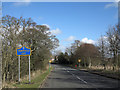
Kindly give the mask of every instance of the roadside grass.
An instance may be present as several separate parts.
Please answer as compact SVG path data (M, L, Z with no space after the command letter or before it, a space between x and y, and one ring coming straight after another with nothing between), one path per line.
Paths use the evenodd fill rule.
M31 80L31 83L29 83L29 81L25 79L26 80L24 80L19 83L12 84L12 86L14 86L16 88L39 88L39 87L43 82L46 77L50 74L50 72L53 68L51 66L51 68L44 72L45 73L39 74L41 73L35 73L39 75L35 75L37 76L35 77Z
M110 77L116 79L120 79L120 72L119 71L107 70L99 70L93 71L95 70L90 70L90 72L91 72L102 75L108 77Z
M100 75L111 78L118 79L120 80L120 71L116 70L116 71L105 69L107 70L101 69L94 68L94 69L86 67L77 67L79 66L75 67L74 65L69 65L70 67L80 70L86 71L91 73Z

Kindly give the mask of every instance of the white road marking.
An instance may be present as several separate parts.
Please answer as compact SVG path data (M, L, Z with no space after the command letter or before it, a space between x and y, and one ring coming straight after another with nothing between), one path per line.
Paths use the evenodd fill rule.
M68 69L71 70L75 71L77 69L70 69L72 68Z
M69 72L68 70L67 72Z
M65 68L54 68L56 69L60 69L67 70Z
M72 73L69 73L73 75L71 76L73 76L85 83L87 83L87 82L76 75ZM68 72L69 72L65 67L64 69Z
M63 69L66 70L66 68Z
M77 79L78 79L84 82L84 83L88 83L86 81L77 76L76 75Z
M71 73L73 77L74 75L75 77L75 75Z

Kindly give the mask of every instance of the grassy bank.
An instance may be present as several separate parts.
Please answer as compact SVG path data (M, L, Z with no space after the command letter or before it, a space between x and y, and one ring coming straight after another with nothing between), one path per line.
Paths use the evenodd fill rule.
M41 84L42 84L44 80L50 73L50 72L53 68L51 66L51 68L41 73L42 72L39 72L35 73L34 77L32 78L31 76L31 82L30 84L28 79L29 78L27 78L23 80L22 79L20 83L8 83L6 87L7 88L39 88Z
M94 69L86 67L87 68L81 67L76 67L72 65L69 65L70 67L75 68L79 70L81 70L91 73L96 74L110 78L117 79L119 79L120 81L120 71L116 70L117 71L110 70L98 69Z
M100 75L111 78L115 79L119 79L120 81L120 71L107 70L102 70L104 69L100 70L100 69L95 70L91 69L87 69L88 72Z

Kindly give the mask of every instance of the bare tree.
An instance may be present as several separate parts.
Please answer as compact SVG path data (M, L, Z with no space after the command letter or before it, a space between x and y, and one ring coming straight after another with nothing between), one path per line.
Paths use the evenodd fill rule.
M112 58L113 56L113 62L114 66L117 66L118 62L118 58L117 60L118 56L118 52L119 48L120 37L119 39L120 35L119 32L119 28L117 24L115 27L110 27L108 31L107 30L107 34L109 45L109 50L111 53ZM114 68L113 67L113 69L114 69Z
M104 67L105 70L105 65L106 65L105 61L107 61L104 59L108 58L109 51L108 50L108 43L107 38L108 37L104 36L101 35L100 39L98 41L98 45L101 57L102 64Z
M16 55L16 49L21 46L24 45L31 48L32 49L32 53L31 58L32 59L31 66L31 70L32 72L39 69L41 70L46 69L47 63L48 65L48 61L50 58L51 54L51 50L52 50L57 47L57 46L59 42L57 38L50 33L49 32L49 28L46 27L48 26L42 25L37 25L31 18L25 19L22 17L18 18L12 17L8 15L2 18L2 31L0 34L2 37L2 69L3 73L2 74L2 78L4 82L7 81L13 81L17 80L18 76L18 69L14 69L18 67L18 63L17 59L18 59ZM27 74L28 66L27 68L28 62L27 57L22 57L20 58L24 60L21 60L21 76L27 75L28 73Z

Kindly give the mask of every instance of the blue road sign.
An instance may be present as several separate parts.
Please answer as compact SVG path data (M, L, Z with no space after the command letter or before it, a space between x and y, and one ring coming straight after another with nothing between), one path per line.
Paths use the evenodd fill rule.
M31 49L24 46L21 47L17 49L16 50L16 55L19 56L27 56L31 55Z

